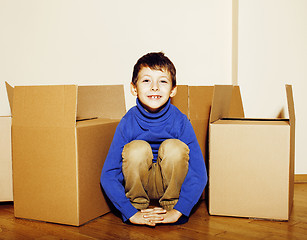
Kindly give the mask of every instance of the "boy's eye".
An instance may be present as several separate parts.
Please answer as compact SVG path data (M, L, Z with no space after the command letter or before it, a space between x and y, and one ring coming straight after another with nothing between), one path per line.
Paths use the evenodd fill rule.
M160 82L164 84L168 83L168 81L166 80L161 80Z
M150 81L148 80L150 79L144 79L143 82L145 82L145 83Z

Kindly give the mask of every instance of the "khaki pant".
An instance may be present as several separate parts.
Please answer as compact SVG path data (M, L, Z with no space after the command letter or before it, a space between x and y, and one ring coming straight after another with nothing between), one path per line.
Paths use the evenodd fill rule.
M178 200L182 184L188 171L189 149L187 145L179 140L175 139L167 139L160 146L156 163L152 163L153 156L151 146L146 141L138 140L133 141L125 145L122 154L123 161L122 166L123 173L125 180L125 190L127 198L129 198L133 206L138 209L146 209L149 205L151 199L159 199L159 203L164 209L168 210L172 209Z

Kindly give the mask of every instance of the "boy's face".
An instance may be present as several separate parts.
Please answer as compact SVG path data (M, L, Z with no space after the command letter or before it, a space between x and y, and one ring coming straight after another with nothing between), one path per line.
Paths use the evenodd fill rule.
M172 81L170 73L167 71L153 70L147 67L143 67L140 71L138 75L138 79L136 85L131 82L131 91L133 95L138 97L144 108L149 112L158 112L162 109L169 98L175 96L177 91L177 87L172 88Z

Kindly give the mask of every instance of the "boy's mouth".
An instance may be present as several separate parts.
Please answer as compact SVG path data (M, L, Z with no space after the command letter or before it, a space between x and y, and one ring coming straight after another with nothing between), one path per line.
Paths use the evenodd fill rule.
M163 96L157 95L149 95L148 97L151 99L159 99Z

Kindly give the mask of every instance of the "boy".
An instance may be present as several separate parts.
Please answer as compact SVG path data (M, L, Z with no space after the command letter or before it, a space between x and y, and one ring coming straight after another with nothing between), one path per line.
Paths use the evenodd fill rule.
M181 223L186 222L193 207L199 199L207 182L207 175L203 157L192 126L186 116L170 103L170 99L177 93L176 80L176 70L173 64L162 52L146 54L138 60L134 67L131 85L131 93L137 97L137 105L130 109L122 119L117 128L102 171L101 180L102 187L113 204L121 212L124 222L129 221L134 224L154 226L159 223ZM151 199L157 199L162 207L148 208Z

